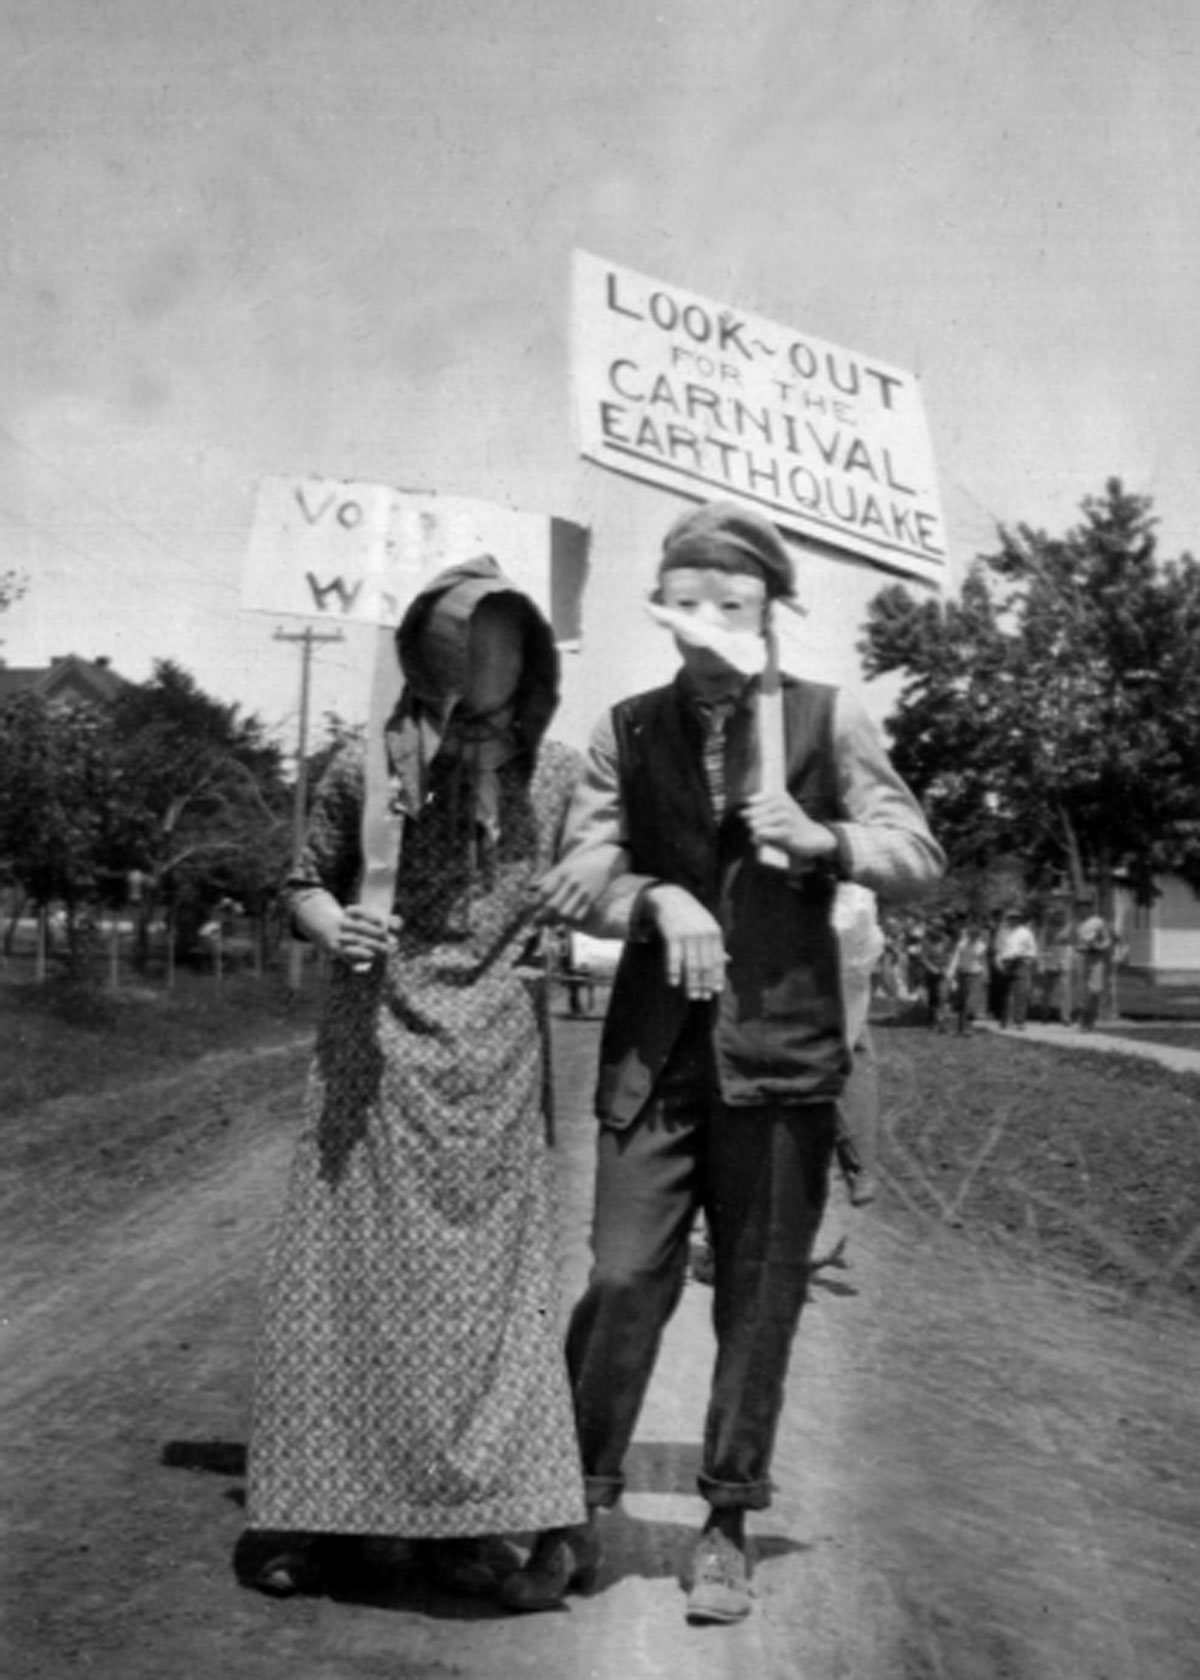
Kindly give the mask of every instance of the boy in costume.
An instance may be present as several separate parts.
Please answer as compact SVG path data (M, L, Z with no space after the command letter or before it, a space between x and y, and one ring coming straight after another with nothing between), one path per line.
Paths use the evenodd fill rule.
M514 1609L557 1605L579 1575L593 1575L598 1547L595 1513L621 1497L623 1466L665 1327L680 1298L696 1211L703 1207L713 1239L715 1359L699 1485L710 1511L690 1564L689 1621L735 1622L750 1610L744 1515L771 1503L770 1462L792 1341L805 1297L810 1256L825 1204L839 1098L850 1066L832 903L838 880L855 881L891 901L917 895L938 879L944 859L863 711L840 689L778 676L772 654L770 605L793 591L792 556L772 524L736 504L719 501L687 513L667 531L650 611L674 636L683 663L673 682L619 703L596 727L568 820L561 871L595 878L598 852L620 847L627 860L584 925L592 934L626 940L603 1030L596 1104L599 1121L592 1274L570 1322L567 1351L591 1516L585 1528L545 1533L504 1594Z

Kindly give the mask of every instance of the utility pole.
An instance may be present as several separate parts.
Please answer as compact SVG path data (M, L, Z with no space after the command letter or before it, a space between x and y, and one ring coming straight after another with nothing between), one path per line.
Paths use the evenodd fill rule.
M303 848L307 805L307 759L308 723L312 651L316 644L343 641L344 637L341 631L320 632L307 625L302 632L288 632L276 628L273 638L278 641L299 643L301 647L301 677L296 778L293 809L293 831L292 864L294 869L298 865ZM288 985L290 993L294 995L299 991L301 970L301 944L292 937L289 942Z

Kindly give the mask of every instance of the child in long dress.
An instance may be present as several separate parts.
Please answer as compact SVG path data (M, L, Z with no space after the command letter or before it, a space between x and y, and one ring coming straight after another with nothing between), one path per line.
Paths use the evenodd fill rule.
M536 912L564 908L538 886L552 863L579 763L576 754L543 738L558 699L558 660L550 627L486 557L444 572L410 606L396 637L406 688L386 734L394 802L404 821L391 921L359 906L363 755L350 749L334 761L316 793L303 857L287 888L294 923L333 963L296 1152L265 1290L248 1467L248 1527L234 1560L241 1580L273 1594L319 1590L332 1536L406 1537L423 1542L442 1585L480 1594L500 1585L494 1536L576 1524L586 1513L555 1295L557 1259L543 1100L543 1056L537 1009L524 961Z

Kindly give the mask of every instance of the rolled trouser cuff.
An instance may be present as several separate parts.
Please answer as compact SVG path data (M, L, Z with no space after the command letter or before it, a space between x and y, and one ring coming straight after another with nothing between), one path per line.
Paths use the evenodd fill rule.
M702 1496L713 1509L733 1509L764 1510L772 1504L773 1486L768 1480L737 1483L723 1482L702 1473L698 1476L698 1487Z
M624 1489L624 1477L585 1476L585 1499L589 1510L602 1509L611 1509L620 1499Z

